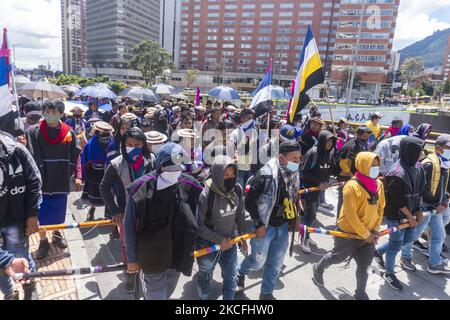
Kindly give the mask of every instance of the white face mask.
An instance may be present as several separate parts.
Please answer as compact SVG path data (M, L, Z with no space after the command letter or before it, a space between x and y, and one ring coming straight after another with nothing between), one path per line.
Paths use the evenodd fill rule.
M151 151L155 154L159 153L160 149L161 151L162 145L152 145L151 147Z
M377 179L380 173L380 167L378 166L374 167L373 166L370 170L369 177L373 179Z
M182 173L182 171L176 171L172 172L162 172L159 177L158 181L157 190L163 190L176 184L178 181Z
M450 160L450 150L444 150L444 153L443 151L442 157L446 158L444 159Z

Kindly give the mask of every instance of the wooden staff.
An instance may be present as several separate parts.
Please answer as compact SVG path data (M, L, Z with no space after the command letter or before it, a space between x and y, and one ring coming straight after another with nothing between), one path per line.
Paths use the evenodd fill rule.
M64 224L58 225L40 226L39 231L50 231L61 230L83 228L92 228L100 226L111 226L115 224L110 220L105 220L103 221L84 222L80 223Z
M207 255L211 253L216 252L221 250L221 246L217 244L209 247L194 251L194 257L197 258ZM256 233L249 233L251 234L247 234L243 235L231 240L230 243L231 245L235 245L239 243L256 237Z
M127 269L127 264L119 264L121 265L105 266L98 266L82 268L75 268L59 270L49 271L45 271L29 273L16 273L13 280L17 281L29 279L44 278L60 277L74 275L82 275L102 273L113 272L118 271L122 271Z
M313 187L311 188L299 190L299 194L302 195L313 192L317 192L321 190L320 189L319 187ZM332 188L341 187L346 183L333 183L335 184L331 184L328 188L328 189Z

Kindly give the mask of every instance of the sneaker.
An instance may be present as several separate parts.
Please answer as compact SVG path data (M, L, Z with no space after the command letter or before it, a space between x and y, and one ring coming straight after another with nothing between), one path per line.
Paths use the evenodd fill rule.
M428 251L428 247L423 244L418 240L414 242L413 247L416 250L422 253L427 253Z
M390 286L394 289L400 291L404 290L403 289L403 286L401 282L397 279L397 277L393 274L384 273L383 277L384 279L387 283Z
M41 240L37 251L36 254L36 259L40 260L45 259L48 255L48 254L50 247L48 240L47 239L45 240Z
M5 295L3 300L19 300L19 291L14 291L14 292L8 295Z
M34 301L39 300L39 297L36 288L36 282L33 282L29 284L25 284L22 286L24 291L24 300Z
M137 278L140 275L136 274L128 274L126 271L125 274L125 285L127 293L131 294L135 293L135 286Z
M356 300L367 301L371 300L370 299L366 292L362 293L356 293L355 291L354 298Z
M236 292L241 292L245 290L245 275L238 275L237 278L237 285L235 291Z
M319 272L318 267L318 263L315 263L313 266L313 281L316 285L320 287L324 287L323 272Z
M54 231L52 235L52 240L54 244L58 247L62 249L66 249L68 246L67 242L64 238L62 234L58 231Z
M302 240L302 243L300 245L301 250L305 253L307 254L311 254L312 250L311 252L310 243L308 239L305 244Z
M444 263L438 266L430 266L430 264L427 268L427 271L432 274L450 274L450 268L446 265Z
M383 269L384 271L385 269L385 263L384 259L382 255L377 252L379 251L375 251L374 256L374 261L378 264L379 268Z
M448 263L448 258L441 253L440 256L442 260L442 263L447 265ZM425 256L429 258L429 255L427 251L426 253L424 253Z
M407 270L409 271L416 272L417 270L416 266L414 264L411 259L403 258L403 256L400 260L400 264L402 268Z
M259 300L264 301L264 300L267 301L274 301L277 299L271 294L265 294L261 293L259 299Z

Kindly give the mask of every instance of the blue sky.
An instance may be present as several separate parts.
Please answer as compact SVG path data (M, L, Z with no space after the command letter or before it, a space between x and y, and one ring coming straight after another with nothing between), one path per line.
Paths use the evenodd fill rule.
M60 0L0 0L1 4L0 17L0 27L6 26L9 30L10 47L16 42L17 66L22 67L32 67L49 62L54 69L61 69L61 63ZM441 29L450 28L450 0L400 0L401 2L394 45L394 49L398 50L430 35L437 30Z

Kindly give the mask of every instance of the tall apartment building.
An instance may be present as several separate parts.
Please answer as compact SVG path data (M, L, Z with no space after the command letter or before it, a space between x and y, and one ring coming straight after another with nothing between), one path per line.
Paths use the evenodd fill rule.
M86 66L87 60L86 33L86 0L61 0L61 22L62 43L63 65L64 74L79 74L82 68Z
M144 40L152 40L159 41L160 23L160 0L154 0L126 1L120 0L86 0L87 14L87 52L89 68L83 69L83 75L90 77L97 76L108 76L113 80L131 82L135 82L139 81L141 76L140 72L128 69L128 63L132 56L133 48L139 43Z
M180 50L181 24L181 0L161 0L160 15L161 13L160 26L160 41L161 47L165 49L172 55L174 63L178 66Z
M351 65L352 56L358 56L356 68L358 76L371 87L373 81L378 86L385 82L395 29L395 23L398 11L399 0L246 0L181 0L181 44L179 65L180 69L197 68L214 83L248 83L254 78L260 78L272 57L274 62L274 80L284 86L289 86L298 69L299 60L308 24L312 27L326 72L330 75L332 80L338 81L344 68ZM375 29L370 25L361 29L362 38L358 46L361 50L352 52L352 46L356 46L357 38L353 34L359 26L352 21L360 19L356 9L361 7L364 2L365 12L362 25L370 22L369 10L376 11L375 7L380 8L381 29Z
M391 53L396 26L399 4L400 0L340 0L340 9L336 33L336 39L332 64L331 76L332 80L338 81L344 78L351 68L359 79L359 90L354 90L360 95L377 99L381 88L381 85L387 81L387 75L391 62Z
M446 81L449 79L450 79L450 34L448 38L447 46L444 57L444 61L442 69L443 75L443 80Z

